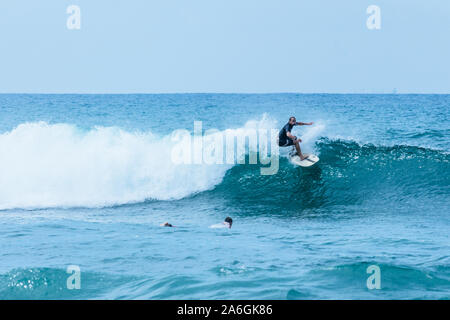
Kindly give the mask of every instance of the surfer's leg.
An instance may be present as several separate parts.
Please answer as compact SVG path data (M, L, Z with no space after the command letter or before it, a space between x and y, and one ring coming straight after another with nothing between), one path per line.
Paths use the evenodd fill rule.
M299 146L299 142L297 139L295 142L295 147L297 151L297 153L302 161L303 160L307 157L303 156L303 155L301 151L300 144Z

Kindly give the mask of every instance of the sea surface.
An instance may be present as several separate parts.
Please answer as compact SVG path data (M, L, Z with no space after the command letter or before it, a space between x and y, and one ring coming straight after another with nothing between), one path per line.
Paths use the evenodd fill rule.
M2 94L0 98L0 299L450 299L450 95L215 94L113 95L62 95ZM320 156L320 162L309 168L294 167L287 158L288 149L279 150L279 168L275 174L263 175L260 169L267 165L249 163L250 155L262 153L248 142L244 163L175 163L173 156L182 146L174 140L173 131L183 129L194 134L194 122L201 123L203 136L231 133L241 138L253 130L279 130L292 114L301 122L313 121L315 125L295 127L293 133L303 139L302 149ZM233 218L233 228L212 228L228 216ZM80 269L79 278L73 278L70 265ZM379 288L369 289L374 283L372 276L380 280ZM173 224L173 228L159 226L165 222ZM212 140L205 139L203 147L210 145ZM80 283L79 289L66 285Z

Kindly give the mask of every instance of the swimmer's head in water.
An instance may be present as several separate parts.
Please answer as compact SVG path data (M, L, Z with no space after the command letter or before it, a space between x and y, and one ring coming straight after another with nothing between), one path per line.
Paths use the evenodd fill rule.
M164 223L160 225L166 227L173 227L173 225L167 222Z
M231 217L226 217L228 218L225 218L224 222L228 223L229 227L230 229L232 225L232 221L233 222Z

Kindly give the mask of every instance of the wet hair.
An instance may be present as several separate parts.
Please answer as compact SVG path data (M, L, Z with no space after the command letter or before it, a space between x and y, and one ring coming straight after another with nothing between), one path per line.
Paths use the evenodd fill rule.
M233 221L231 217L226 217L224 221L228 223L229 223L230 227L231 227Z
M289 123L292 119L297 119L293 116L292 115L289 119Z

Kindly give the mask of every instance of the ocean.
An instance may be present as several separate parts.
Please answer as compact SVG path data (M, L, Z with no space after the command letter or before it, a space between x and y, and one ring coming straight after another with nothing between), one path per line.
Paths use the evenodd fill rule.
M287 94L202 94L58 95L0 94L0 299L450 299L450 95L356 94ZM261 154L260 144L254 150L248 138L242 163L185 163L175 163L172 155L184 146L174 140L174 130L194 133L195 123L201 123L202 137L231 133L239 139L256 130L278 132L291 116L314 125L294 127L293 133L302 139L302 150L320 156L320 162L309 168L296 167L289 162L287 148L280 148L277 169L273 174L261 174L262 163L250 163L251 156ZM214 228L228 216L233 218L232 228ZM211 146L211 140L203 139L203 147ZM159 226L165 222L173 224L173 228Z

